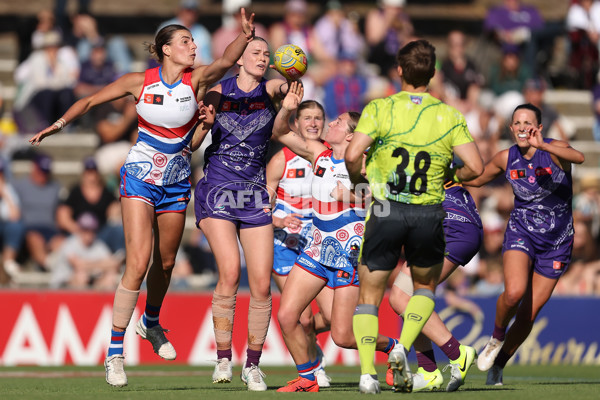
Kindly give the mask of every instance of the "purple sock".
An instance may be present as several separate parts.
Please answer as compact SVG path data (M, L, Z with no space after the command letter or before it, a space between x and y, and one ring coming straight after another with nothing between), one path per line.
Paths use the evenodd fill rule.
M252 364L258 366L259 364L260 358L262 354L262 351L247 349L247 358L246 362L245 367L246 368L250 367Z
M232 350L230 349L226 349L228 350L217 350L217 359L227 358L230 361L232 361Z
M494 362L494 365L496 365L502 368L504 368L507 363L511 357L511 356L502 350L500 350Z
M442 350L450 360L455 360L459 358L460 356L460 344L454 336L452 336L449 341L444 344L441 348Z
M437 367L433 350L428 350L421 353L417 351L416 355L418 363L418 366L423 368L426 372L431 372L436 371Z
M496 325L495 325L492 337L502 342L504 341L506 332L506 327L500 327Z

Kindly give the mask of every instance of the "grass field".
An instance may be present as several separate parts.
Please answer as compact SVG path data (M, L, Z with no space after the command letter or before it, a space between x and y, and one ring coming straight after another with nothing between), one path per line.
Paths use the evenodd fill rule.
M306 396L323 398L329 400L343 400L366 397L358 393L359 367L330 366L326 369L332 380L332 387L315 394L281 394L274 390L297 376L294 367L264 367L269 388L268 392L248 392L237 375L231 384L211 384L212 368L180 366L159 366L127 367L129 385L123 388L114 388L105 383L103 367L28 367L0 368L0 400L15 399L23 400L36 399L75 399L79 400L96 399L183 399L256 399ZM464 386L456 393L436 392L404 394L392 392L384 382L384 365L378 368L383 392L379 398L406 397L419 397L431 400L439 398L448 399L452 398L485 400L500 399L520 400L531 399L539 400L600 399L600 366L508 366L504 372L504 386L485 386L485 374L473 367ZM443 389L448 381L449 371L445 372ZM234 369L234 374L239 374L239 367Z

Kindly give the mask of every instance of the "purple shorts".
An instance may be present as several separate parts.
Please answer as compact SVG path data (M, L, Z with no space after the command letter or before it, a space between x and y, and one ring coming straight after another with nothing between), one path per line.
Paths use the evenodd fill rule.
M558 279L567 269L570 264L573 244L573 235L566 236L558 245L551 245L543 244L540 240L536 240L528 233L510 230L507 226L504 239L502 252L513 250L521 251L527 254L533 263L534 271L543 276L552 279Z
M216 218L231 221L240 229L262 226L272 224L272 214L268 191L260 184L251 185L246 189L240 190L232 183L225 183L217 185L208 182L202 178L198 183L195 189L195 198L194 207L196 218L196 225L199 226L200 221L205 218Z
M483 240L483 229L471 223L455 222L445 219L444 222L444 231L446 243L446 258L458 265L463 266L467 264L478 252Z

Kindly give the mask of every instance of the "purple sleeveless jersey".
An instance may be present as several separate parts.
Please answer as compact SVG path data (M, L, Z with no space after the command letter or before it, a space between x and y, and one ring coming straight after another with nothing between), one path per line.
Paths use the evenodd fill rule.
M446 257L458 265L465 265L476 255L480 248L483 238L483 232L482 223L474 201L472 197L468 191L459 185L449 186L445 185L445 198L442 204L446 214L443 224L446 243Z
M514 207L509 219L504 240L503 251L518 250L527 253L534 262L534 269L545 277L556 278L563 274L570 261L574 234L572 212L572 179L570 171L565 171L555 164L548 152L537 150L531 160L524 159L516 144L509 149L508 163L505 176L512 186L515 198ZM552 139L543 139L548 143Z
M268 192L266 188L266 156L276 113L266 89L266 80L263 79L255 89L248 93L244 92L237 87L236 76L221 82L222 92L215 122L212 129L212 143L205 151L204 177L198 182L195 192L195 207L197 222L206 217L220 218L235 221L242 226L259 226L271 223L271 215Z

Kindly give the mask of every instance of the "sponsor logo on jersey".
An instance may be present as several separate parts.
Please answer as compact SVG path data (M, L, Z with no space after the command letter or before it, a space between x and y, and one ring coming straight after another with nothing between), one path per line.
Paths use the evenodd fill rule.
M526 176L526 171L523 169L517 169L515 170L510 170L510 178L513 180L523 178L527 177Z
M163 95L149 94L145 94L144 97L144 103L148 104L152 104L163 105L164 97Z
M176 98L176 102L186 102L191 101L192 97L190 96L183 96L185 97Z
M535 169L535 175L538 176L551 175L552 173L552 169L549 167L539 167Z
M226 101L222 104L221 110L224 111L239 111L240 109L240 102Z
M167 94L170 98L172 95L172 90L168 90L167 93Z
M147 87L146 90L147 90L160 86L158 85L160 84L157 83L153 84Z
M290 179L297 178L303 178L306 176L304 168L299 168L295 169L290 169L288 170L286 178L292 178Z
M323 177L325 173L326 169L320 166L316 169L315 175L319 177Z
M266 108L265 102L254 102L249 104L249 109L252 110L261 110Z

